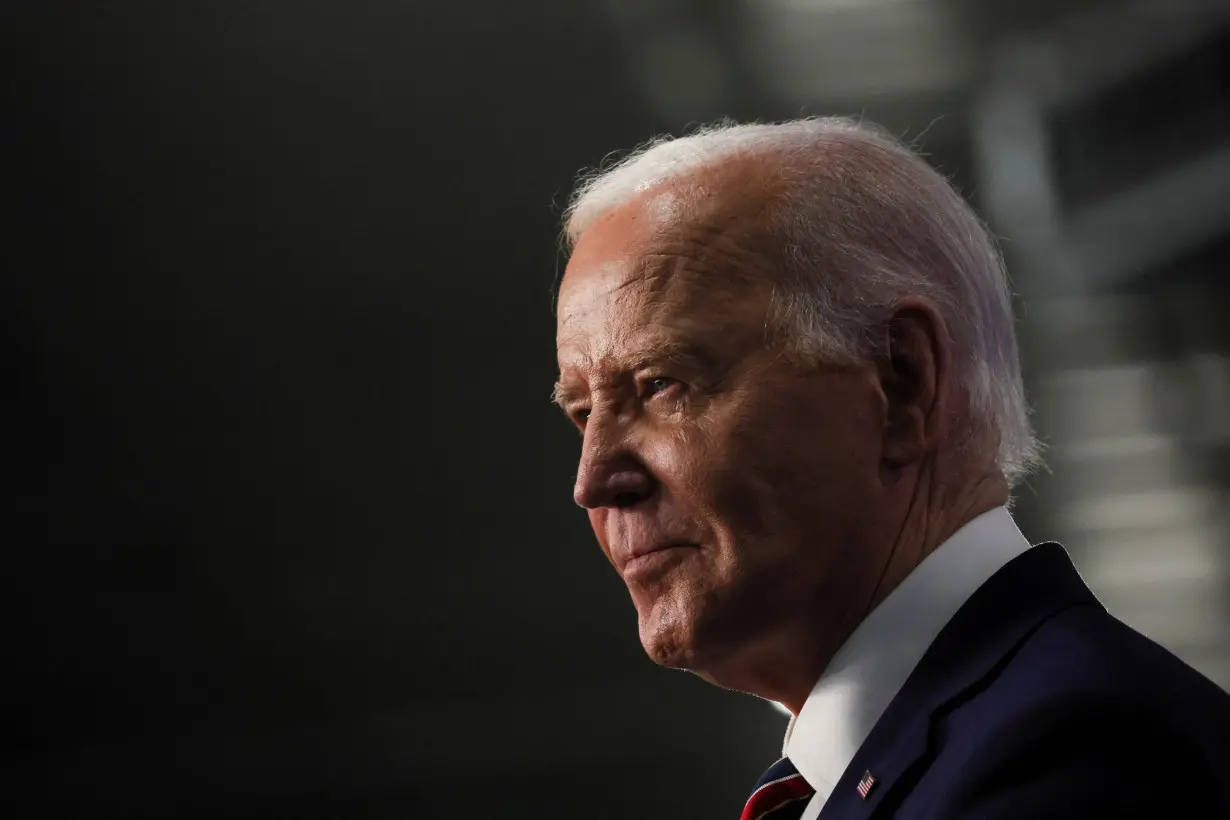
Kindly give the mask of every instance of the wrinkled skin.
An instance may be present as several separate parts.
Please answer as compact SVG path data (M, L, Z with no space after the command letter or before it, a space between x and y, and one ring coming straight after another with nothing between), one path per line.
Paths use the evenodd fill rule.
M599 544L629 589L638 614L640 638L648 654L659 664L690 670L721 685L780 701L797 711L827 661L862 618L951 528L925 511L934 496L935 452L953 396L947 371L948 343L937 315L925 303L903 303L883 362L837 365L803 364L782 354L769 318L773 263L758 232L768 187L758 178L743 181L744 196L723 198L698 185L655 190L607 214L580 236L560 285L557 337L560 404L584 436L574 498L586 510Z

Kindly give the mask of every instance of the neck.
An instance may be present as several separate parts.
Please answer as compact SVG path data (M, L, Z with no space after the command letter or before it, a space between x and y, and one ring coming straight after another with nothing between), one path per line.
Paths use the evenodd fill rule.
M883 561L880 579L867 596L860 620L873 610L894 589L932 552L973 519L990 510L1008 504L1009 492L1005 478L996 470L978 475L975 479L958 485L932 480L916 482L890 548Z
M807 632L810 655L797 644L791 647L797 658L810 658L810 662L793 669L794 675L774 681L772 699L782 703L792 714L797 715L832 658L863 620L932 552L973 519L990 510L1008 504L1009 494L1007 482L994 467L964 482L938 480L941 474L933 465L923 465L919 469L900 514L892 527L874 538L872 542L888 545L876 551L881 557L877 565L869 565L869 575L861 585L863 591L852 603L845 618L833 619L831 609L827 615L829 623L810 623Z

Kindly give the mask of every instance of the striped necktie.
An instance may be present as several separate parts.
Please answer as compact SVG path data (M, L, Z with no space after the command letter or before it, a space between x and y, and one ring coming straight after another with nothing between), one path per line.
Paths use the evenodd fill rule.
M769 768L759 780L741 815L741 820L799 820L810 798L815 792L793 765L788 758L783 758Z

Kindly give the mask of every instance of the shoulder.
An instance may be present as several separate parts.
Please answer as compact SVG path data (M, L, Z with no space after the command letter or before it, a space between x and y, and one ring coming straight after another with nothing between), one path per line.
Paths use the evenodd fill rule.
M1098 606L1077 606L1056 615L1039 626L987 679L946 707L934 723L936 755L918 785L929 797L937 817L972 818L1147 816L1168 813L1188 803L1213 813L1230 811L1223 774L1230 768L1230 696L1152 641L1120 623Z
M995 701L1020 703L1023 707L1044 708L1092 697L1108 704L1118 704L1139 714L1147 714L1195 729L1211 720L1230 721L1230 695L1162 646L1113 617L1101 605L1073 606L1045 620L1002 661L1000 669L986 683L983 691Z
M1170 720L1164 713L1131 699L1088 690L1044 699L1004 715L990 727L942 750L921 785L926 790L928 778L932 781L931 817L1008 820L1045 816L1049 818L1092 818L1170 816L1179 809L1198 812L1199 816L1222 816L1230 809L1221 776L1228 761L1218 756L1187 728Z

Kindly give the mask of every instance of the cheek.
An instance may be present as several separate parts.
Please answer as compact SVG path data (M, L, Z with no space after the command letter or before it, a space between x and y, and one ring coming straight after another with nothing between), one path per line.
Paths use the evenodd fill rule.
M665 486L671 494L685 499L694 498L702 487L705 465L713 459L712 442L703 430L694 425L682 426L663 426L640 438L637 444L638 455L652 474L655 481Z
M778 443L750 412L731 410L672 428L659 430L642 441L641 456L662 486L670 514L691 516L715 535L737 536L764 529L766 500L772 496L772 485L783 477L783 465L776 462L778 454L773 452Z
M799 401L761 402L739 415L722 444L721 470L713 475L716 508L747 532L781 535L816 530L853 515L859 515L877 474L878 454L874 424L854 396L846 401L835 401L830 397L802 397Z
M710 498L714 513L735 537L780 535L787 522L783 513L783 502L790 498L797 498L805 484L808 472L801 454L784 445L783 441L757 433L730 439L724 460L714 464L708 475Z

